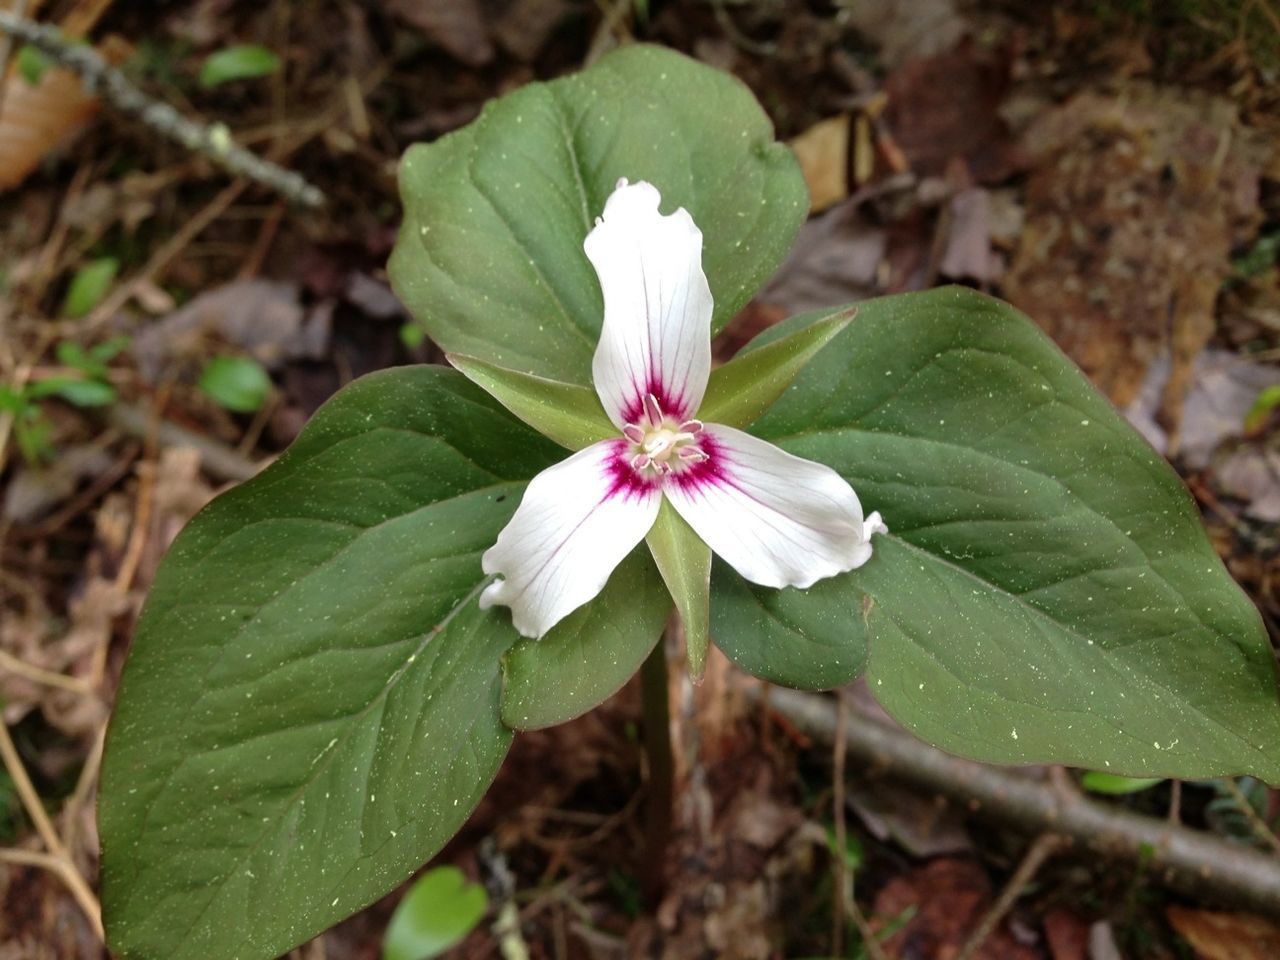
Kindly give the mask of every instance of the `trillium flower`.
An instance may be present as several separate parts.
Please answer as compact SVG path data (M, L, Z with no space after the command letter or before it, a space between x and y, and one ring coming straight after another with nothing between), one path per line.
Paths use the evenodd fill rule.
M541 637L565 616L600 594L610 574L652 528L664 496L694 532L746 580L767 587L808 587L820 580L862 566L872 555L871 534L888 532L877 512L864 519L860 501L848 483L830 467L794 456L738 429L696 419L712 371L710 339L713 301L702 265L702 235L685 208L661 216L659 191L649 183L621 181L583 244L597 273L604 298L604 321L592 368L594 388L618 436L594 443L534 477L514 515L482 560L484 572L499 577L482 591L480 606L510 606L515 628L526 637Z

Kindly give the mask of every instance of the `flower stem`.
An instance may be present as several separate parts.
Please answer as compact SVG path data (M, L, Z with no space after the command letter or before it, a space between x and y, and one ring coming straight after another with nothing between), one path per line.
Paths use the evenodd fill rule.
M648 782L646 820L646 843L642 866L641 885L645 902L651 909L656 908L665 890L665 866L671 831L673 803L673 758L670 730L668 668L665 636L647 657L641 669L643 709L643 741L647 762Z

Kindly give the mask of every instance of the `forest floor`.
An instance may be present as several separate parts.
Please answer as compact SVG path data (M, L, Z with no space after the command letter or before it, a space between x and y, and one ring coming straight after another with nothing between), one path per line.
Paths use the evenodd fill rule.
M802 310L957 281L1000 295L1036 319L1184 476L1219 552L1280 642L1280 23L1272 1L1018 3L1014 0L634 0L335 0L319 3L178 0L153 6L98 0L0 1L90 41L146 92L308 178L328 200L314 211L225 172L84 94L76 78L0 42L0 364L0 704L18 756L91 889L97 872L94 786L104 729L137 614L165 547L201 505L281 452L319 405L352 378L391 365L444 360L415 330L387 283L385 264L399 221L396 168L404 148L467 124L488 100L529 81L568 74L624 42L660 42L741 77L800 156L815 206L790 259L716 344L722 358L768 324ZM945 792L883 778L840 738L815 737L759 697L759 685L714 656L703 685L673 680L673 731L679 777L667 890L654 910L641 901L644 781L636 688L567 726L520 736L491 793L441 857L489 887L493 911L452 955L551 958L868 956L863 917L892 958L956 960L984 915L995 924L969 960L1280 957L1280 927L1213 897L1170 892L1141 862L1052 854L1028 830ZM0 862L0 960L96 958L106 955L60 876L39 867ZM1276 856L1280 793L1245 778L1150 787L1100 802L1177 821ZM400 890L294 953L305 960L373 960ZM0 772L0 847L34 852L41 844L9 768ZM269 48L280 62L239 80L201 77L208 55L242 43ZM826 698L853 717L875 711L857 685ZM842 903L840 877L850 880L857 908ZM502 906L520 922L495 929ZM1023 771L1046 784L1063 772Z

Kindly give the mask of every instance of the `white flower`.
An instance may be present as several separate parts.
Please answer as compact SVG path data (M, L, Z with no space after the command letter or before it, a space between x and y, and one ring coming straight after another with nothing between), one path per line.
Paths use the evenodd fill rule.
M593 364L593 385L619 435L588 446L532 479L515 514L483 558L483 572L500 576L481 593L480 606L509 605L516 629L527 637L541 637L564 617L599 594L612 571L650 531L664 495L699 537L747 580L768 587L801 587L863 565L872 555L871 534L888 532L877 512L864 520L860 502L849 484L831 468L795 456L735 428L695 420L711 370L710 327L714 303L701 265L702 235L685 209L663 217L658 190L649 183L621 180L584 244L604 294L604 322Z

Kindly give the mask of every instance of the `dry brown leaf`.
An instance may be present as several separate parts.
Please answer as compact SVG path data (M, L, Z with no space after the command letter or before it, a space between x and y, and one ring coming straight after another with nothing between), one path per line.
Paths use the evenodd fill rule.
M940 858L891 879L876 897L872 927L883 927L914 907L915 911L905 926L884 942L889 956L911 957L920 960L947 960L954 957L990 906L992 895L989 879L979 862L968 858ZM977 960L1039 960L1036 951L1015 941L1002 925L990 935L975 956Z
M179 373L181 368L197 369L220 344L233 344L246 350L267 367L277 369L286 359L321 356L328 341L328 318L318 311L309 318L300 302L297 284L259 279L238 280L204 292L173 313L142 330L134 339L131 347L144 377L153 382Z
M915 172L922 176L943 176L956 159L962 159L976 183L993 183L1005 179L1022 161L999 109L1010 86L1011 57L1007 52L982 50L968 41L948 52L906 63L888 77L885 87L889 100L885 118L897 144Z
M796 136L789 143L799 162L810 194L810 213L818 213L846 198L849 193L850 116L842 114L821 121Z
M532 63L566 19L575 13L575 8L566 0L515 0L502 14L494 29L495 37L502 47L522 62Z
M1089 937L1089 925L1072 911L1060 908L1054 910L1044 917L1043 925L1045 937L1052 960L1086 960Z
M1280 955L1280 927L1260 917L1242 913L1220 913L1172 905L1167 909L1167 916L1172 926L1195 950L1200 960L1273 960Z
M859 206L850 200L833 207L804 224L787 259L760 296L762 302L781 307L786 315L865 299L879 292L879 276L886 256L887 238L885 230L871 221Z
M416 29L421 35L437 44L462 62L478 67L493 60L494 50L486 28L485 17L476 0L384 0L384 6L391 13Z
M987 284L999 277L1002 267L1000 257L993 251L989 197L983 188L970 187L959 191L950 198L948 228L944 250L939 266L942 275L955 279L971 279Z
M85 129L98 113L100 102L97 97L86 92L78 76L65 69L47 69L35 87L15 72L6 77L3 102L0 106L0 190L10 189L23 181L47 155L67 143Z

